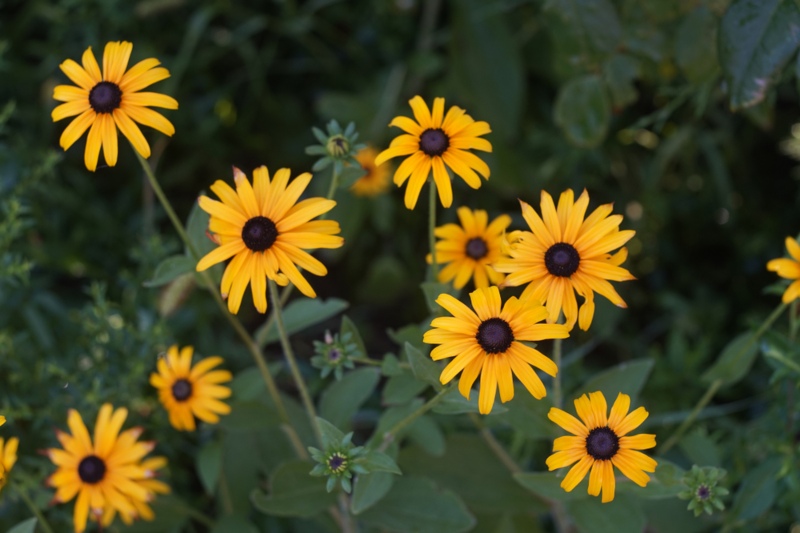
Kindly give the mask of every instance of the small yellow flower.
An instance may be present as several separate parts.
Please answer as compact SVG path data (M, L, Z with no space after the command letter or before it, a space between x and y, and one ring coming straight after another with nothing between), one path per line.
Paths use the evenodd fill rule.
M529 300L524 302L512 296L502 305L499 289L494 286L473 291L470 296L474 311L451 295L441 294L435 301L454 316L434 318L431 323L432 329L424 333L423 342L430 344L440 344L430 354L433 361L456 357L445 367L440 376L441 384L447 384L460 372L459 391L468 400L472 386L480 374L481 380L478 404L480 414L487 414L491 411L498 388L502 403L512 400L514 395L513 375L517 376L526 388L535 398L540 399L546 395L546 390L541 380L529 366L534 366L554 377L558 371L556 364L541 352L526 345L522 341L535 341L565 338L570 334L563 324L537 324L548 316L545 308Z
M634 230L618 230L623 219L622 215L611 215L613 204L602 205L584 218L590 199L586 191L574 202L573 190L562 192L557 209L551 196L545 191L541 192L541 218L528 203L520 201L523 216L532 231L514 231L508 235L509 243L506 252L510 257L498 261L492 266L499 272L509 273L502 286L516 286L528 284L521 297L531 298L546 305L549 314L548 322L556 322L562 310L570 331L577 321L581 330L588 330L592 321L595 307L593 299L596 291L621 308L628 307L609 282L635 279L628 270L620 267L627 257L627 249L623 247L612 256L610 252L619 248L634 236ZM585 299L579 312L575 292Z
M60 136L60 145L65 151L79 139L90 126L85 152L85 165L91 172L96 169L101 146L107 166L115 166L118 155L117 127L131 143L136 151L144 158L150 157L150 147L136 123L156 129L169 136L174 134L174 127L164 116L148 108L155 107L178 109L178 103L174 98L154 92L140 92L145 88L170 76L167 69L159 66L159 60L152 58L146 59L127 69L133 45L125 41L107 43L104 50L102 73L90 46L83 54L82 66L70 59L64 61L59 68L78 86L60 85L55 87L53 98L64 103L56 107L52 112L53 122L77 115Z
M545 461L550 471L577 463L569 471L560 485L567 492L572 491L590 471L588 494L598 497L602 489L602 503L614 500L615 488L614 466L637 485L644 487L650 479L646 472L654 472L658 462L638 451L655 447L655 434L626 435L641 425L649 414L642 406L629 413L630 396L619 393L608 417L607 403L601 391L582 396L574 401L579 420L563 410L552 407L547 417L574 436L559 437L554 441L553 454Z
M230 381L233 375L227 370L210 370L224 362L221 357L215 356L202 359L192 366L193 347L189 346L182 348L179 353L177 344L169 348L165 357L159 358L157 363L158 371L151 374L149 383L158 390L160 400L168 412L171 425L178 430L192 431L196 430L195 417L211 424L219 423L219 414L229 414L231 408L221 400L230 397L231 389L221 384Z
M491 132L489 124L482 121L477 122L462 109L455 106L451 107L445 116L445 98L435 98L432 112L420 96L416 96L409 101L416 121L404 116L395 117L389 125L399 127L407 133L395 138L387 149L376 156L375 165L379 166L389 159L400 156L408 156L398 167L394 175L394 183L399 187L408 180L405 196L405 206L409 209L414 209L422 188L432 171L442 206L449 207L452 203L452 186L446 166L462 178L472 189L478 189L482 183L476 171L487 180L491 174L487 164L469 150L493 151L491 143L480 137Z
M770 260L767 264L767 270L776 272L780 277L794 281L787 287L782 297L782 301L787 304L800 297L800 244L792 237L785 238L785 245L789 253L791 258L778 258Z
M278 169L271 181L268 170L264 165L254 170L252 185L243 172L234 167L235 190L222 180L217 180L210 188L222 201L217 201L203 195L199 199L199 206L210 215L209 229L220 246L203 257L196 266L196 271L203 271L218 263L233 257L224 272L221 282L221 293L228 301L228 310L235 315L239 310L246 288L250 284L254 305L259 312L265 313L267 309L267 277L284 286L291 281L306 297L316 297L316 293L297 267L319 276L327 275L327 268L303 249L337 248L343 245L338 222L330 220L311 220L329 211L336 205L335 201L322 198L310 198L297 202L313 177L308 173L299 174L289 185L290 169Z
M475 288L487 288L490 284L499 285L506 277L489 266L503 257L501 250L504 230L511 224L511 218L507 215L501 215L488 224L488 213L482 209L473 211L466 207L461 207L456 211L462 225L446 224L435 229L435 235L441 239L435 245L437 264L446 266L439 271L438 278L440 282L447 283L454 279L453 284L456 289L462 289L470 278L474 278ZM431 254L427 254L427 262L431 264Z
M9 473L17 461L17 453L19 441L17 437L10 437L6 442L4 438L0 438L0 490L2 490L6 484ZM0 426L2 426L6 421L5 417L0 416Z
M360 196L374 197L386 191L389 184L389 168L386 166L379 167L375 165L375 159L378 153L376 149L368 146L359 151L355 157L366 173L353 184L351 189L355 195Z

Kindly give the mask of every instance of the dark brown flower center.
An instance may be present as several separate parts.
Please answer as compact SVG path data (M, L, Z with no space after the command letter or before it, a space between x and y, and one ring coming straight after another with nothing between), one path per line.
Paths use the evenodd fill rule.
M268 218L260 216L256 216L248 220L245 224L242 230L242 237L243 241L248 248L255 252L261 252L270 248L277 238L278 232L275 223Z
M513 332L509 324L505 320L498 318L491 318L484 321L479 325L476 337L480 346L485 352L490 354L503 353L509 348L514 340Z
M471 239L467 242L466 249L466 255L475 260L478 260L486 256L488 252L488 248L486 243L484 239L477 237Z
M420 135L419 148L424 153L429 156L440 156L446 151L449 146L449 138L442 129L427 129Z
M606 460L610 459L616 454L619 449L619 439L612 429L607 426L593 429L586 438L586 449L588 454L596 460Z
M106 470L106 466L103 460L93 454L82 459L78 466L78 475L83 482L89 484L95 484L101 481L104 477Z
M186 379L179 379L171 386L172 394L176 401L181 402L186 401L191 396L192 392L192 384Z
M346 458L338 453L334 453L328 460L328 466L331 471L339 473L345 469L346 465Z
M556 243L549 248L545 254L545 265L550 274L561 277L568 277L577 271L580 261L580 257L577 251L572 245L565 243Z
M106 81L102 81L93 87L89 93L89 103L93 110L98 113L110 113L115 109L119 107L121 103L122 92L118 85L114 83Z
M710 489L705 485L701 485L697 488L696 493L698 499L702 500L706 500L709 498L710 494Z

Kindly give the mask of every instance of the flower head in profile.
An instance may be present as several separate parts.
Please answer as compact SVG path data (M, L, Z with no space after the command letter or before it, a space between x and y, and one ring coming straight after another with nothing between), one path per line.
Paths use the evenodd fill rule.
M352 192L357 196L373 197L383 193L387 190L389 183L389 168L386 166L375 166L375 159L378 153L375 148L368 146L359 151L355 157L365 172L351 187Z
M310 198L297 202L313 177L308 173L300 174L289 184L290 169L278 169L271 181L267 167L262 166L254 170L252 186L245 173L234 167L235 190L222 180L217 180L210 188L222 201L217 201L203 195L199 199L199 206L210 215L209 229L219 247L211 251L199 261L195 270L203 271L216 264L233 257L224 272L221 282L221 294L228 299L228 310L234 314L238 313L246 287L250 285L255 307L261 314L267 311L267 277L284 286L290 281L306 296L313 298L316 294L297 266L319 276L327 275L326 266L303 250L321 248L337 248L343 245L338 221L312 219L329 211L336 205L335 201L322 198Z
M69 433L57 431L57 437L63 448L50 448L45 452L58 469L48 479L48 484L56 489L54 502L65 503L77 497L74 509L74 528L76 533L85 531L90 512L98 519L102 517L108 506L113 507L118 513L133 518L138 514L136 501L146 503L151 497L150 491L140 483L153 475L142 464L143 457L153 449L155 443L137 441L143 429L136 428L120 431L128 413L126 408L115 409L109 404L103 404L98 414L92 439L79 413L71 408L68 414Z
M770 260L767 264L767 269L776 273L782 278L793 280L786 289L782 297L782 301L787 304L800 297L800 245L797 240L788 236L785 240L785 245L791 258L778 258Z
M476 290L470 294L473 310L449 294L441 294L435 301L454 316L438 317L431 322L432 329L424 333L423 342L430 344L440 344L430 354L433 360L454 358L440 374L440 382L445 385L461 372L459 391L468 400L472 386L480 374L481 378L478 406L481 414L487 414L492 410L498 387L503 404L514 397L513 374L517 377L535 398L540 399L546 395L545 386L530 366L536 367L554 377L559 369L550 358L522 342L566 338L570 334L563 324L539 324L547 315L546 309L535 302L511 297L502 305L499 289L493 286Z
M445 116L445 98L435 98L432 111L420 96L415 96L409 102L416 120L403 116L394 117L389 126L396 126L407 132L393 139L389 147L376 157L375 165L379 166L389 159L400 156L407 156L394 173L394 182L399 188L408 180L405 196L405 206L409 209L414 209L422 188L432 171L433 179L443 206L448 208L452 203L452 187L447 166L473 189L478 189L482 184L477 172L487 180L491 174L487 164L469 150L493 151L491 143L480 137L491 132L489 124L482 121L477 122L462 109L456 106L451 107Z
M166 356L158 359L157 366L158 371L150 374L150 384L158 390L159 399L168 412L171 425L177 430L192 431L196 430L195 417L211 424L219 423L219 415L230 413L230 406L221 400L231 396L231 388L221 384L232 380L232 374L226 370L211 370L223 362L222 357L214 356L203 359L192 366L193 347L187 346L179 350L176 344L168 349Z
M452 281L455 288L462 289L472 277L476 288L487 288L490 284L498 285L503 281L504 275L496 271L490 265L498 261L502 256L501 248L505 229L511 224L511 218L507 215L501 215L489 223L487 212L483 210L473 211L466 207L460 207L457 211L461 224L446 224L435 229L435 235L441 239L435 245L437 264L446 265L438 272L438 281L445 283ZM431 263L431 254L427 255L427 263Z
M573 435L560 437L554 441L553 453L546 462L550 471L575 464L563 479L561 487L569 493L590 473L588 493L593 496L599 496L602 490L602 503L614 500L615 486L614 466L637 485L644 487L650 479L646 472L654 472L657 465L655 460L638 451L655 447L655 434L626 435L641 425L649 414L642 406L629 413L630 397L625 394L619 394L608 416L607 402L601 391L582 396L574 401L579 420L563 410L553 407L548 414L548 418Z
M589 330L594 314L594 292L601 294L619 307L626 307L625 303L609 282L635 279L628 270L619 267L627 257L627 248L622 248L612 256L610 252L619 248L634 236L634 230L618 230L623 219L622 215L611 215L613 204L601 205L585 218L590 196L585 190L575 202L572 189L561 193L557 208L548 192L541 191L541 218L528 203L520 201L524 218L530 227L530 231L516 231L509 234L506 252L510 257L499 260L492 266L500 272L509 273L502 286L517 286L528 283L521 297L531 298L547 306L549 322L557 322L562 311L570 331L578 321L580 329ZM579 312L575 292L585 299Z
M76 86L62 85L55 86L53 98L64 103L56 107L52 112L53 122L77 115L61 134L60 145L65 151L89 129L84 157L86 166L91 172L96 169L101 146L107 166L115 166L118 155L117 128L130 141L136 151L144 158L150 157L150 148L137 123L153 128L169 136L174 135L174 127L165 117L149 108L178 109L178 102L171 97L158 93L141 91L149 86L170 76L169 72L154 58L146 59L127 69L133 46L130 42L107 42L103 55L102 72L90 46L83 54L82 66L70 59L64 61L59 67Z

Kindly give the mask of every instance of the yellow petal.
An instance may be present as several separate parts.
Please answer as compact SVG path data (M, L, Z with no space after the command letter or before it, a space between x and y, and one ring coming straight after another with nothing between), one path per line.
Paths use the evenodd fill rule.
M120 108L114 110L112 115L115 123L124 136L126 137L137 152L144 158L149 158L151 153L149 145L141 131L134 121L129 118Z

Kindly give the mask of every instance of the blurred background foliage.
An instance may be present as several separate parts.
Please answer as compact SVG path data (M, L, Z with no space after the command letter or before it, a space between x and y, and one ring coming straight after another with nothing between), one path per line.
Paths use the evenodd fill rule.
M215 531L316 531L331 525L314 509L285 518L255 512L248 497L291 457L244 348L190 275L163 287L146 286L160 261L183 250L127 146L115 168L84 169L82 140L64 154L57 141L66 123L52 124L53 86L67 82L57 65L92 46L97 55L109 39L134 42L133 61L156 56L173 75L153 89L177 98L181 109L165 113L178 131L172 139L152 135L154 165L164 189L185 220L200 193L216 179L230 180L232 164L249 173L260 164L306 172L314 162L303 150L315 141L309 129L333 119L356 122L363 141L382 149L396 133L386 126L396 114L409 114L408 98L441 96L492 126L491 179L477 192L454 180L456 204L512 214L515 229L522 227L517 198L538 205L539 190L589 189L593 206L612 201L635 234L627 266L638 279L619 288L630 309L600 305L589 333L575 332L565 345L565 391L579 391L603 369L628 369L615 375L652 414L647 427L663 443L709 386L701 376L734 337L760 323L779 302L766 261L784 254L783 239L800 231L798 90L800 6L791 0L672 0L648 3L636 0L388 0L368 1L0 0L0 412L10 419L1 433L21 437L21 456L12 480L44 508L52 495L40 482L53 468L34 451L55 445L53 427L65 428L66 407L75 407L91 420L103 400L131 408L130 424L142 424L170 461L169 480L174 493L157 505L158 522L138 525L138 531L207 530L187 509L198 508L219 519ZM623 492L608 506L584 499L565 504L580 531L601 531L603 515L618 529L687 532L727 527L766 531L800 521L797 374L752 352L702 413L698 423L665 458L682 469L701 464L726 468L732 495L726 514L695 519L679 499L637 500ZM400 353L400 342L419 343L428 312L419 284L425 279L426 210L408 212L395 188L388 195L365 200L340 189L332 217L342 222L346 247L320 254L331 273L311 283L338 311L345 306L373 358ZM418 530L502 532L548 530L553 524L536 516L544 507L510 478L465 418L434 414L421 418L397 457L403 472L388 498L359 510L367 527L399 530L390 506L433 506L443 522ZM236 374L233 415L219 427L188 435L173 432L146 379L159 354L172 343L191 344L203 355L221 354ZM555 429L545 418L547 404L519 394L506 413L484 419L527 471L542 471ZM359 444L369 437L384 408L407 409L425 389L408 374L386 380L364 374L352 380L368 390L342 429L354 428ZM340 323L334 317L293 337L314 393L330 389L309 364L313 342ZM299 427L310 433L275 343L266 349ZM0 528L31 516L10 487L0 503ZM783 335L785 317L757 351L777 350L797 362L797 347ZM45 511L59 531L69 523L71 504ZM264 322L246 298L240 317L253 332ZM323 196L330 179L324 170L312 185ZM438 214L442 222L456 219L452 208Z

